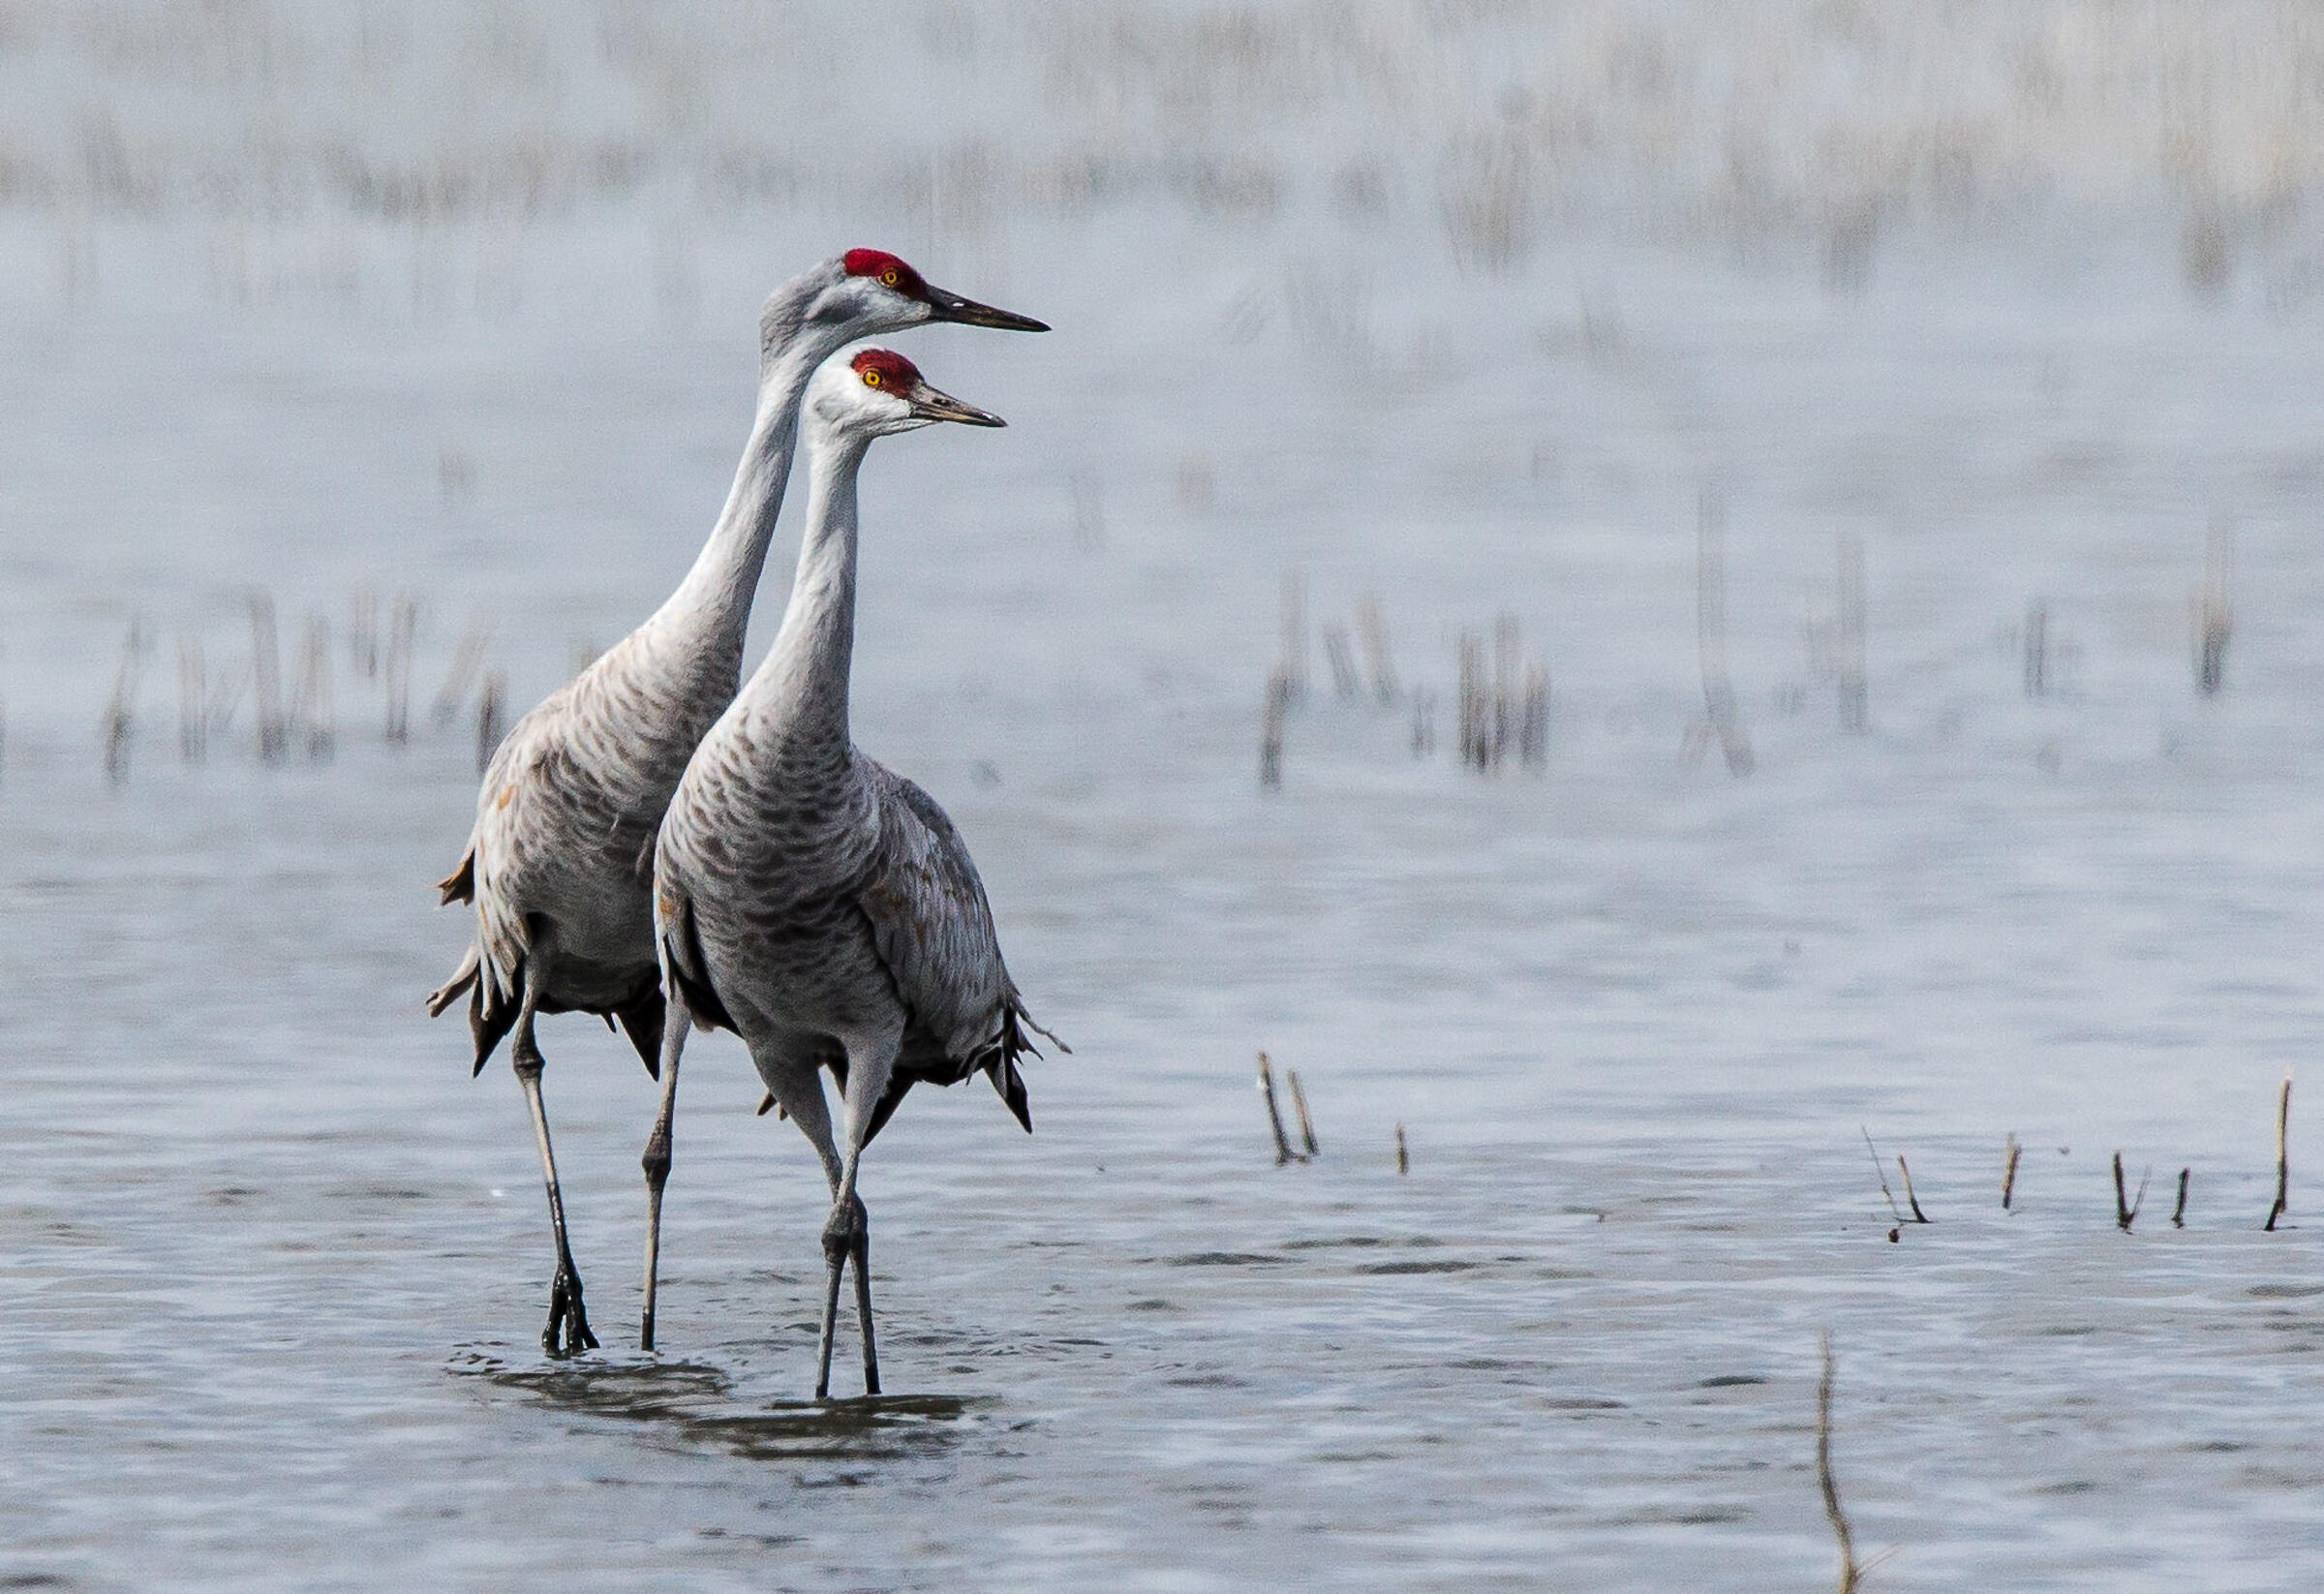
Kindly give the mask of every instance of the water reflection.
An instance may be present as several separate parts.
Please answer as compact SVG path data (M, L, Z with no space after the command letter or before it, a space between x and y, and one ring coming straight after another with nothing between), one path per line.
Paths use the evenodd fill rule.
M757 1460L874 1465L945 1456L953 1452L994 1403L991 1399L934 1394L894 1395L824 1401L782 1400L744 1407L734 1398L734 1379L719 1367L697 1362L628 1363L510 1369L481 1358L454 1373L482 1376L500 1388L514 1390L576 1414L650 1425L666 1441L690 1449L714 1449Z

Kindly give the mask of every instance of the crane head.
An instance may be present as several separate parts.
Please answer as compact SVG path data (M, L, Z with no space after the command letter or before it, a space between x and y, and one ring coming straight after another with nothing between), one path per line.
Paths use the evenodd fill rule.
M838 262L842 270L833 295L863 322L852 337L878 335L934 322L950 322L1019 331L1047 331L1046 322L975 301L928 283L911 265L886 251L861 248L848 251Z
M877 437L917 429L942 420L988 427L1005 426L999 417L960 401L929 384L909 358L886 350L865 349L845 358L834 358L821 367L810 384L806 409L817 425L837 433Z

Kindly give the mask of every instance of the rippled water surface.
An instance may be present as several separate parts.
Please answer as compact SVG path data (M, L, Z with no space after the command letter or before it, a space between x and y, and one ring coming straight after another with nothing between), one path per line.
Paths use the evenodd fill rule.
M0 1583L34 1588L1802 1588L1835 1578L1814 1461L1819 1334L1836 1348L1835 1474L1878 1589L2311 1589L2324 1572L2324 1302L2309 1098L2294 1098L2292 1227L2267 1235L2277 1081L2317 1049L2324 671L2318 316L2245 295L2196 302L2137 238L2064 263L2034 251L1902 250L1861 292L1833 295L1811 265L1577 246L1513 285L1370 286L1371 342L1330 350L1248 307L1271 268L1208 235L1077 234L1086 273L998 251L941 279L1056 321L1049 339L915 338L933 380L1011 418L1009 432L884 442L868 468L857 737L945 801L978 854L1020 984L1076 1051L1032 1067L1033 1139L979 1086L916 1095L867 1163L888 1396L810 1404L822 1184L727 1036L688 1054L657 1358L633 1349L648 1081L621 1042L577 1018L546 1025L547 1093L601 1355L544 1359L547 1227L519 1091L418 1006L463 938L427 888L457 857L473 794L473 731L425 712L471 614L525 704L659 598L714 514L748 411L749 304L838 223L703 237L700 315L675 326L637 312L615 266L555 265L507 317L190 311L162 289L200 240L122 222L99 302L16 304L0 359ZM334 627L336 755L260 768L245 705L198 769L176 753L175 637L204 637L214 673L248 656L247 590ZM1320 628L1379 594L1406 692L1391 709L1337 700L1317 644L1279 794L1257 789L1258 715L1291 567ZM1556 688L1547 770L1469 776L1450 756L1454 642L1508 610ZM1727 506L1731 653L1758 772L1733 781L1697 732L1695 513L1706 483ZM422 600L416 742L384 746L379 694L344 653L349 593L359 582ZM1872 733L1847 738L1801 638L1828 618L1839 532L1867 546ZM2237 622L2226 694L2202 703L2188 683L2186 600L2216 514L2235 524ZM1277 1169L1249 1078L1262 1047L1313 1099L1322 1155ZM133 616L149 628L126 783L105 782L98 725ZM1904 1155L1932 1224L1892 1228L1862 1133ZM2021 622L2047 600L2056 690L2023 695ZM547 262L621 257L618 236L542 238ZM2108 1158L2119 1148L2145 1207L2118 1233ZM1436 691L1436 751L1412 754L1412 687ZM2013 1212L1998 1197L2005 1133L2025 1144ZM46 235L17 229L10 258L45 271Z

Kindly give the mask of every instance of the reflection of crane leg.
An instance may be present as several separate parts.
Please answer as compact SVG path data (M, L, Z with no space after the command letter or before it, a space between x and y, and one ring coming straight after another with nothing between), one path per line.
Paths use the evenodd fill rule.
M557 1266L552 1284L549 1318L541 1339L545 1353L557 1359L598 1347L585 1316L581 1280L573 1264L540 1083L545 1062L535 1038L535 1017L544 972L553 955L551 936L544 928L529 950L521 976L525 987L512 1039L511 1065L525 1091L542 1162L557 1253Z
M674 989L667 995L659 1061L661 1100L657 1117L641 1160L649 1194L649 1206L640 1340L642 1350L653 1351L656 1345L656 1312L660 1221L663 1191L672 1164L672 1133L679 1066L690 1017L682 996Z

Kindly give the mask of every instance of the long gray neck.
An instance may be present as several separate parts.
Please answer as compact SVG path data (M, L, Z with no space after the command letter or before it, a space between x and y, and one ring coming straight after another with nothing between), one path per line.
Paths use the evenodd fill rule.
M821 432L810 445L809 510L797 572L778 637L743 693L753 713L769 716L790 756L845 756L849 742L849 687L855 609L858 540L858 475L871 439L860 435L837 437Z
M817 366L839 346L829 336L818 336L806 324L806 308L817 286L811 276L801 279L770 300L761 322L761 380L753 427L719 519L686 578L649 623L659 630L679 630L694 643L724 648L739 662L752 602L787 487L804 392Z

